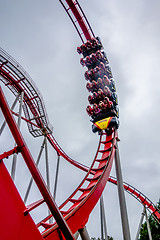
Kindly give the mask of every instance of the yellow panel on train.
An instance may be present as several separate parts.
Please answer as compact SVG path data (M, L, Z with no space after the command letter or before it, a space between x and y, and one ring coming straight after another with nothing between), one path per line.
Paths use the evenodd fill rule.
M93 125L96 125L99 129L103 130L107 129L110 122L112 118L113 117L109 117L98 121Z

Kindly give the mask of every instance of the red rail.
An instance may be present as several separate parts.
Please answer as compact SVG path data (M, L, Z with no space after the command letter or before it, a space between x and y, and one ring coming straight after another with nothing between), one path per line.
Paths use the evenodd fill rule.
M160 225L160 215L159 211L152 201L150 200L142 193L134 187L129 184L124 182L123 185L125 190L131 195L136 198L139 202L145 206L146 206L149 211L157 221ZM108 180L110 182L116 185L117 185L117 180L113 177L110 176Z
M86 39L87 40L88 40L95 36L94 35L93 31L84 13L77 0L76 1L68 0L64 0L66 1L59 0L62 5L66 11L75 27L83 43L83 41L82 34L83 33ZM82 30L82 33L80 33L77 26L76 25L76 21L79 25L79 26L81 29ZM69 14L69 10L71 10L76 20L74 20L72 16ZM69 8L67 8L63 2L66 2L68 4Z
M25 115L29 122L28 121L28 127L31 134L36 137L39 136L43 135L45 133L47 134L52 132L52 127L49 122L48 119L44 104L43 99L37 87L31 78L21 66L8 54L2 49L0 47L0 74L1 78L0 79L12 92L15 96L19 93L24 92L24 103L23 107L25 114ZM30 123L31 122L35 122L38 127Z
M33 81L30 77L20 65L20 64L15 61L10 55L0 48L0 74L1 78L0 79L13 93L15 95L24 91L24 106L25 114L26 118L21 117L27 122L30 133L35 137L45 134L47 135L47 138L52 146L57 151L59 155L63 157L69 162L75 166L83 170L88 171L88 169L82 164L77 162L69 157L59 145L54 137L51 133L52 132L52 128L49 122L43 99L37 87ZM30 113L32 113L32 120L30 114ZM17 68L18 65L18 70Z
M0 104L2 111L9 126L11 132L18 146L21 150L21 153L42 195L57 223L58 224L50 225L45 222L49 219L48 218L39 223L37 227L42 226L46 228L46 224L48 229L43 232L42 237L49 239L59 236L59 226L66 239L73 239L72 232L74 233L85 225L92 210L99 199L103 191L109 176L113 161L115 150L116 143L116 139L117 135L111 134L113 135L108 136L104 134L100 137L100 141L96 156L91 167L82 182L71 196L61 205L59 209L56 205L53 198L48 190L42 177L35 164L31 155L19 130L17 126L10 110L8 106L1 88L0 89ZM69 209L64 211L63 209L69 201L73 204ZM76 194L78 191L82 193L80 197L76 198ZM23 211L25 215L28 213L28 209ZM85 188L86 182L90 182ZM1 217L4 221L5 216ZM95 167L98 161L98 167ZM37 206L43 202L42 200ZM32 204L32 210L34 208ZM67 221L66 225L65 219Z
M73 233L75 233L79 229L85 226L88 220L88 218L95 205L99 199L102 193L107 182L112 165L115 151L116 141L117 135L111 134L113 135L108 136L104 133L100 138L100 142L98 148L95 158L88 172L83 180L77 188L71 195L59 208L66 220L69 226ZM53 239L57 237L58 226L55 224L48 224L47 221L53 216L51 215L45 219L38 224L37 227L43 226L46 230L42 234L43 237L47 239ZM69 202L71 206L67 208ZM78 197L76 197L77 195L78 193ZM98 167L97 165L98 162Z
M0 86L0 106L7 123L14 138L19 148L21 149L21 153L28 168L37 186L49 208L55 219L62 231L66 239L70 239L73 240L74 238L64 219L57 206L43 179L37 167L36 166L31 154L18 128L10 110L6 100L2 91L2 89ZM4 222L4 216L1 216ZM8 205L7 201L6 204ZM14 218L14 216L11 217ZM12 221L14 221L13 218ZM23 239L23 238L24 237L20 238Z
M101 136L97 152L90 169L83 165L71 159L61 148L51 133L51 129L49 125L42 98L38 90L35 85L21 68L17 67L17 64L1 50L0 59L0 74L4 83L15 95L19 92L25 91L24 98L26 118L30 121L30 112L31 112L39 128L34 129L32 125L28 123L29 131L35 136L46 134L49 141L56 151L68 161L83 170L87 172L86 176L77 188L63 204L58 208L55 202L47 188L40 173L35 165L31 155L15 123L12 115L6 103L6 102L1 89L0 102L3 113L7 121L11 131L18 145L21 149L21 153L44 199L32 204L27 209L24 205L20 197L16 191L14 185L5 168L3 162L0 163L1 170L0 181L0 188L2 191L4 198L0 200L1 206L5 206L6 211L8 204L4 200L9 197L9 207L13 221L16 220L16 227L12 227L12 234L19 235L19 229L17 226L21 225L23 220L25 222L28 216L30 223L25 223L24 231L22 231L22 239L26 240L31 239L29 232L33 233L32 237L36 240L47 238L47 240L54 239L64 239L63 234L66 239L74 239L72 233L74 233L85 225L91 212L99 199L103 191L108 179L112 165L115 152L117 133L108 136L104 134ZM71 20L75 23L77 21L86 39L91 39L94 35L82 10L77 1L65 0L69 7L70 8L65 8L67 13L71 10L76 20ZM46 202L52 214L39 223L36 228L32 220L29 215L29 212L44 202ZM143 204L147 205L158 218L160 217L150 202L142 195L128 185L124 185L125 189L140 200ZM2 211L2 216L0 220L0 225L3 226L5 221L6 223L11 216L4 211ZM51 224L47 222L53 215L57 223ZM20 206L14 213L14 206L13 202L17 202ZM44 229L42 236L37 230L38 227L43 227ZM9 192L5 190L11 185L11 192L15 191L10 197ZM66 208L68 203L70 203L70 207ZM4 156L8 156L12 151L11 152ZM112 182L116 183L112 178ZM8 226L4 229L8 230ZM12 238L7 237L7 240ZM63 235L60 234L62 230Z

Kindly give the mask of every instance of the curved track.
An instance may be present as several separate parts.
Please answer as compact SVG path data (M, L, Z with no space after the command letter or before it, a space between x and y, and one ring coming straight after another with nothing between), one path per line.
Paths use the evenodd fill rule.
M160 215L159 211L153 202L149 199L141 192L137 189L129 184L125 182L124 181L123 185L126 192L127 192L134 197L142 204L144 205L153 216L160 225ZM108 179L108 181L116 185L117 185L117 179L111 176Z
M100 141L96 156L91 167L82 182L72 195L59 208L64 216L67 223L73 234L74 233L85 225L91 212L101 195L110 173L115 152L116 140L117 135L113 133L111 136L104 135L100 137ZM78 167L86 171L89 170L84 166L78 163L69 158L60 147L51 133L51 128L47 119L42 97L41 96L30 78L16 62L1 49L1 67L0 69L1 79L4 83L15 95L18 93L24 92L24 111L29 130L32 135L36 137L45 134L52 145L59 154ZM86 39L90 39L91 36L87 28L82 16L79 13L77 6L80 6L70 1L66 1L80 25ZM49 238L59 236L58 226L46 224L46 220L44 220L37 225L49 228L42 233L42 237ZM29 211L38 206L45 201L49 207L53 215L54 210L51 210L52 206L52 199L50 199L49 194L45 196L44 192L46 191L45 186L40 190L44 199L39 201L37 203L30 205L24 213L28 215ZM11 131L19 149L25 144L22 139L20 143L16 141L20 135L17 130L17 136L14 136L15 130L15 125ZM12 118L8 110L8 116L4 115L9 125ZM36 182L40 189L42 184L40 176ZM63 210L68 203L69 201L71 205L68 210ZM60 227L65 237L67 236L63 226ZM79 191L81 194L78 198L75 196ZM27 162L27 153L25 157L22 152L25 161ZM7 112L7 108L2 110L4 114ZM60 218L62 217L59 214L56 221ZM1 99L1 103L5 101ZM29 167L30 171L32 172L31 168ZM10 124L14 126L14 123ZM99 163L97 167L97 162Z
M58 154L77 167L87 172L85 177L77 188L63 204L58 209L55 202L50 193L42 177L34 163L32 156L27 147L20 132L17 128L13 116L14 112L9 110L1 88L0 97L0 103L3 113L17 144L15 148L0 155L1 160L17 152L21 153L42 195L42 199L26 207L16 189L3 163L0 163L1 173L0 184L0 188L4 198L0 200L0 203L3 208L2 215L0 223L4 232L2 233L3 239L10 239L13 234L17 236L20 234L20 239L62 239L73 239L73 235L79 229L83 228L86 224L90 214L100 197L104 189L110 174L116 149L117 131L108 136L104 132L100 137L98 148L92 164L90 168L83 165L70 158L62 149L55 139L52 133L52 127L49 122L42 97L36 86L30 77L19 64L4 51L0 48L0 79L12 92L16 96L22 92L24 92L23 106L25 117L24 119L27 123L29 131L34 137L38 137L44 135ZM87 39L95 36L78 2L70 0L62 1L60 1L73 23L83 43ZM30 216L29 212L40 206L45 202L52 213L36 225ZM136 190L126 185L126 190L136 196L144 204L159 218L158 213L154 210L153 205ZM12 213L13 223L10 227L10 232L6 232L5 224L10 216ZM53 216L57 222L51 224L48 220ZM110 181L116 184L116 181L110 178ZM41 233L37 229L42 228ZM6 204L6 199L9 199Z

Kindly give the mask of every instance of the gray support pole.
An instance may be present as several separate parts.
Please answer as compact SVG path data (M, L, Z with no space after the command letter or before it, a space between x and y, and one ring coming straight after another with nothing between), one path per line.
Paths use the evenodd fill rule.
M19 98L20 95L19 92L15 99L11 107L11 110L13 110ZM5 119L0 129L0 135L1 135L6 125L6 122Z
M145 213L147 226L149 239L152 240L152 238L150 226L148 217L146 209L146 206L145 208Z
M74 234L74 238L77 240L79 236L79 232L78 231Z
M100 214L101 228L101 239L103 240L104 238L104 228L103 215L102 202L102 197L101 195L100 202Z
M26 203L30 192L33 181L33 178L31 178L26 192L24 199L24 203ZM40 151L36 162L36 166L38 166L44 147L45 143L45 139L44 137L43 143L42 143Z
M104 206L103 195L102 195L100 199L100 205L101 219L101 238L107 240L108 240L107 227L106 223L105 210Z
M57 161L56 171L55 182L54 187L54 191L53 195L54 199L56 198L57 186L58 179L59 169L60 160L60 156L57 151L58 156Z
M46 173L47 185L50 191L50 182L49 169L48 153L47 140L45 136L45 152L46 166Z
M15 179L16 166L17 158L17 154L14 154L13 157L12 167L11 171L11 175L13 182ZM22 110L23 102L24 92L21 92L21 96L19 109L18 122L17 124L20 129L21 120Z
M80 234L82 240L90 240L90 238L88 232L86 228L86 226L78 230L78 231Z
M144 212L142 212L140 221L137 233L135 240L139 240L138 239L140 232L143 221L145 214L145 205L143 211Z
M118 190L119 200L121 216L122 225L123 235L123 239L126 240L131 240L129 226L127 211L125 198L124 191L122 175L120 161L119 151L118 149L118 145L117 143L117 148L115 154L115 166L117 178L117 182Z
M50 180L49 167L48 154L47 139L45 136L45 152L46 166L46 177L48 189L50 190ZM50 218L49 221L49 223L52 223L52 218ZM48 214L50 215L51 214L50 210L48 210Z

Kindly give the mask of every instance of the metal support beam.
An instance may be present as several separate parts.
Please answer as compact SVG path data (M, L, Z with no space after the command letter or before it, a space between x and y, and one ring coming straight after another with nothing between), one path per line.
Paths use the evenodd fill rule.
M50 190L50 180L49 167L48 154L47 139L45 136L45 152L46 166L46 177L48 189ZM52 218L50 218L49 221L49 223L52 223ZM50 216L51 213L49 209L48 208L48 213Z
M40 172L37 167L29 150L15 121L10 110L7 102L4 95L1 86L0 88L0 106L3 114L6 120L12 134L18 146L21 148L21 152L25 162L37 186L50 210L60 228L64 236L67 240L75 240L73 235L67 223L63 217L59 209L50 192L48 189L46 184Z
M123 239L126 240L131 240L129 226L127 211L125 198L124 191L122 175L121 167L120 163L120 159L118 147L118 143L117 145L117 148L115 154L115 166L117 178L117 182L118 190L119 200L121 216L122 225L123 235Z
M90 240L90 238L88 232L86 228L86 226L82 228L78 230L78 231L80 235L82 240Z
M56 198L57 186L58 180L59 168L60 160L60 156L58 152L57 151L58 156L57 161L56 171L55 182L54 187L54 191L53 195L54 199Z
M138 239L140 232L143 221L145 214L145 207L144 205L143 211L141 215L141 217L138 229L135 240L139 240Z
M79 232L78 231L74 234L74 238L77 240L79 236Z
M100 209L101 223L101 239L108 240L107 228L105 214L105 208L104 207L103 194L100 199Z
M21 92L20 104L19 109L18 121L17 124L19 129L20 129L21 121L22 112L23 100L24 96L24 92ZM16 166L17 162L17 154L14 154L13 157L13 159L11 171L11 175L13 182L15 179Z
M146 206L145 209L145 213L147 226L148 232L149 240L152 240L152 238L150 226L148 217L146 209Z
M45 136L45 152L46 166L46 177L48 189L50 190L50 182L49 171L49 167L48 154L47 140Z
M19 98L20 95L19 92L15 99L11 107L11 110L13 110L16 105L17 102ZM0 137L6 125L6 122L5 119L0 129Z
M31 188L33 182L33 178L31 177L27 190L24 198L24 203L26 204L28 198ZM41 156L44 148L45 142L45 137L41 146L39 154L36 162L36 165L37 167L40 161Z

